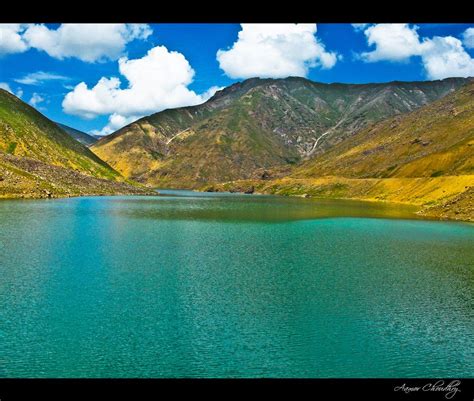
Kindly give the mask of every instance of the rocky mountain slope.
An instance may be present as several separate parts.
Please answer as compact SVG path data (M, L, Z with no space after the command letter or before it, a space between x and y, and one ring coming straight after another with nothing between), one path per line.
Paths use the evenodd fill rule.
M70 196L88 194L141 193L150 193L151 191L127 180L83 145L72 138L54 123L37 111L10 93L0 89L0 197L37 197Z
M321 154L371 124L391 116L406 113L442 97L469 81L459 78L428 82L394 82L378 84L321 84L302 78L282 79L250 79L219 91L212 98L202 105L164 111L141 119L100 140L92 146L91 150L125 176L154 186L196 188L209 183L216 183L253 177L255 170L294 165Z
M125 181L121 182L98 178L83 174L63 167L55 166L30 158L13 156L0 152L0 198L50 198L92 195L156 195L156 192L135 184Z
M361 131L356 135L350 137L296 169L292 176L301 178L308 177L334 175L357 178L416 177L432 177L453 175L474 174L474 82L443 98L408 114L390 118Z
M390 118L370 126L347 138L325 152L305 162L286 175L271 179L271 171L266 179L230 182L207 190L230 190L255 191L278 194L366 199L413 203L424 207L421 213L427 216L468 220L474 220L474 206L472 202L472 189L474 185L474 83L469 83L450 94L410 113Z

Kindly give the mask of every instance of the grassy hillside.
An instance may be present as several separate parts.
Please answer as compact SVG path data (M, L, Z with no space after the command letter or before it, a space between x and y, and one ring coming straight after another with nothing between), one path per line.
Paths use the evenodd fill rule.
M0 198L27 198L119 194L155 194L143 186L128 181L83 145L72 138L54 123L10 93L0 89Z
M8 92L0 89L0 152L22 157L29 157L56 166L68 168L90 176L107 179L120 180L120 175L112 168L93 153L85 146L73 139L55 124L36 110Z
M172 110L167 110L139 120L94 144L91 148L97 155L127 177L156 186L181 187L199 187L205 184L251 178L256 170L273 168L277 166L291 166L322 153L371 124L387 117L411 111L449 93L468 81L464 79L449 79L441 81L355 85L317 83L301 78L281 79L251 79L225 88L203 105Z

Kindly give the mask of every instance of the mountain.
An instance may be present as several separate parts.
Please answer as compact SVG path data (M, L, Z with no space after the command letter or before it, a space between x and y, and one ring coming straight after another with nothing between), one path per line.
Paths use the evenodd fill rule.
M61 196L91 194L137 193L150 191L129 183L121 175L82 144L73 139L54 123L36 110L5 90L0 89L0 197L22 197Z
M430 177L474 174L474 82L443 98L408 114L392 117L359 132L315 158L301 165L292 175L299 178L307 177L335 175L353 178L422 177Z
M205 184L250 178L256 170L273 168L277 166L291 166L321 154L371 124L391 116L406 113L442 97L466 83L467 79L455 78L429 82L395 82L375 84L325 84L313 82L303 78L292 77L284 79L250 79L230 86L218 92L204 104L164 111L141 119L98 141L90 149L125 176L152 185L166 187L199 187Z
M98 139L96 137L83 132L68 126L60 123L56 123L59 127L73 138L81 143L86 146L90 146L95 143Z
M272 179L262 180L238 181L207 190L225 190L254 191L287 195L297 195L381 200L410 203L422 206L421 214L434 217L474 220L473 196L474 180L474 81L442 98L409 113L395 116L374 124L343 140L333 147L296 167L286 175Z
M0 94L0 151L17 156L27 157L58 166L76 170L82 173L100 178L115 178L120 176L117 172L83 145L74 140L53 122L33 108L8 92L1 89Z

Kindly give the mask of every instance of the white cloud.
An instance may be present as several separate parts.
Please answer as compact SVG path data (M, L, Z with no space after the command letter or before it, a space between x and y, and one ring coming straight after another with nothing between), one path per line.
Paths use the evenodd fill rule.
M100 115L110 115L108 124L99 132L103 134L111 132L142 116L166 109L199 104L204 102L220 88L214 87L200 95L187 88L194 78L194 71L187 60L181 53L169 50L163 46L158 46L149 50L143 58L135 59L121 58L118 63L120 73L129 84L122 89L122 81L117 77L102 77L91 89L84 81L75 86L73 90L66 95L62 103L63 109L66 113L90 119L94 118Z
M427 77L431 79L443 79L449 77L463 77L474 76L474 59L466 52L460 40L451 36L419 39L416 26L411 27L407 24L376 24L369 27L364 31L369 45L375 46L375 50L361 54L361 58L366 62L387 61L398 62L405 61L414 56L420 57ZM463 39L466 41L466 34Z
M51 29L43 24L29 25L23 35L23 40L31 47L44 51L52 57L59 59L74 57L86 62L100 62L108 59L115 60L123 55L127 43L136 39L146 39L152 32L150 27L145 24L62 24L56 29Z
M21 78L15 79L15 81L22 84L31 85L42 85L45 81L58 80L62 81L67 80L70 78L57 74L48 72L41 71L37 71L39 72L30 73Z
M194 71L187 60L181 53L170 51L164 46L158 46L150 50L142 59L129 59L125 57L119 60L119 72L128 82L128 88L121 88L121 80L116 77L102 77L93 88L89 88L83 81L70 92L66 96L63 102L63 107L65 112L88 118L92 118L96 116L116 113L125 116L147 113L151 113L168 108L200 103L202 101L201 97L186 87L192 82Z
M450 36L445 37L435 37L423 42L422 61L426 71L427 75L430 79L441 79L449 77L465 77L474 76L474 60L464 49L460 40Z
M0 89L3 89L11 93L13 93L11 89L11 88L8 83L4 82L0 82Z
M27 26L28 25L22 24L0 24L0 56L5 54L20 53L28 50L28 46L23 39L22 35Z
M41 103L44 102L45 99L39 94L37 93L33 93L33 94L30 100L29 99L29 104L36 108L40 102Z
M23 94L24 93L22 88L18 88L15 94L18 98L22 98Z
M115 60L124 55L126 44L136 39L146 40L153 32L148 24L62 24L56 29L50 28L43 24L0 24L0 55L23 52L31 48L44 51L52 57L61 59L74 57L87 62L99 62L109 60Z
M413 56L421 54L421 46L416 26L412 28L407 24L379 24L368 27L364 32L369 46L375 46L375 50L361 54L362 59L368 62L374 62L383 60L396 61L404 61Z
M224 50L220 49L217 53L217 59L222 70L231 78L249 78L253 77L270 78L281 78L289 76L307 76L310 68L319 67L326 69L332 68L337 60L337 53L327 52L324 46L315 36L317 29L316 24L241 24L242 29L239 33L237 40L230 49Z
M467 30L462 34L464 46L469 49L470 49L474 48L474 28L470 27L472 28L465 29Z

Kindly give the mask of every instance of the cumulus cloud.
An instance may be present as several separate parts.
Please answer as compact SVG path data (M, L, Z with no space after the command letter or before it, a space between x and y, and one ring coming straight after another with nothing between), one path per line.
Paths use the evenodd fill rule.
M122 80L117 77L102 77L94 86L90 87L84 82L79 83L73 90L66 95L62 103L63 109L66 113L76 115L90 120L100 115L109 115L109 123L99 132L103 134L109 133L141 116L157 112L165 109L199 104L204 102L220 88L213 87L202 94L198 94L188 88L192 81L195 73L188 61L180 52L170 51L165 46L158 46L149 50L144 57L137 59L120 58L118 62L119 73L129 84L122 86Z
M364 31L369 46L375 46L375 50L361 54L361 58L367 62L385 61L400 62L405 61L414 56L420 57L426 76L430 79L443 79L449 77L466 77L474 75L474 60L465 50L461 41L453 36L426 38L420 39L417 31L418 27L407 24L376 24L368 27ZM469 28L464 34L464 42L470 36Z
M464 49L460 40L450 36L445 37L435 37L429 40L426 40L423 44L422 61L426 70L428 77L432 79L442 79L448 77L465 77L474 76L474 60Z
M27 25L23 24L0 24L0 56L3 55L15 53L20 53L28 50L28 45L23 39L22 35L27 27Z
M22 84L31 85L40 85L47 81L61 81L68 80L69 78L58 74L47 72L41 71L36 72L27 74L21 78L15 79L15 81Z
M75 86L74 90L68 93L63 102L64 112L81 116L85 118L92 118L96 116L116 113L125 116L150 113L168 108L200 103L201 99L197 94L186 87L192 82L194 72L189 63L181 53L170 51L164 46L158 46L150 50L143 58L135 59L122 58L118 61L120 74L128 81L128 87L122 88L120 79L116 77L103 77L90 89L84 81Z
M289 76L307 76L310 68L317 67L329 69L335 65L338 57L336 53L326 51L325 47L315 36L317 29L316 24L241 24L242 29L239 33L237 41L227 50L220 49L217 53L217 59L222 70L231 78L249 78L253 77L270 78L281 78Z
M33 93L31 98L30 99L28 103L34 107L36 108L40 102L41 103L44 102L45 99L41 95L37 93Z
M74 57L86 62L100 62L108 60L115 60L124 55L126 44L136 39L145 40L151 35L152 31L148 24L61 24L57 29L53 29L43 24L0 24L0 55L5 54L23 52L31 48L46 52L50 56L59 59L70 58Z
M57 29L51 29L42 24L30 25L24 34L24 38L31 47L44 51L52 57L60 59L74 57L87 62L91 62L111 60L115 60L122 56L127 43L135 39L146 39L152 32L150 27L145 24L63 24Z
M474 28L469 28L462 34L464 46L469 49L470 49L474 48Z
M374 51L362 53L361 57L366 61L371 62L384 60L397 61L403 61L415 55L419 55L421 51L421 46L416 26L412 28L407 24L379 24L368 27L364 32L369 46L376 46Z

